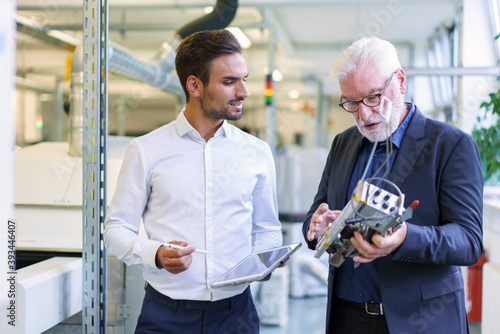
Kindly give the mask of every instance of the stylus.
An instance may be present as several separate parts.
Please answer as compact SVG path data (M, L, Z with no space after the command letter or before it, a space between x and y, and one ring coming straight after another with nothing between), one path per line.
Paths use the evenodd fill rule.
M175 244L165 243L164 242L164 246L176 249L183 249L187 247L180 246ZM199 249L195 249L195 252L206 254L209 254L209 252L205 250Z

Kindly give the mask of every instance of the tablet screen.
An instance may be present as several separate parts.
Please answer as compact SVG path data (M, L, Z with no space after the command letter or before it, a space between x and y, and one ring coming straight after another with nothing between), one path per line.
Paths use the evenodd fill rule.
M262 280L276 268L287 261L291 254L297 250L301 245L301 243L297 243L295 244L287 245L252 253L222 276L210 285L215 288L224 286L240 284L248 282Z

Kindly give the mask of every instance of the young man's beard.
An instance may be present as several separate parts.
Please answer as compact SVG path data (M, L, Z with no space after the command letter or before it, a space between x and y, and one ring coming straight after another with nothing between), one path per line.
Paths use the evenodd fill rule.
M242 116L242 111L232 114L229 110L228 106L216 108L207 108L205 102L205 97L213 101L213 96L209 92L205 92L201 98L200 101L201 108L203 113L207 118L218 119L233 120L231 121L239 120Z

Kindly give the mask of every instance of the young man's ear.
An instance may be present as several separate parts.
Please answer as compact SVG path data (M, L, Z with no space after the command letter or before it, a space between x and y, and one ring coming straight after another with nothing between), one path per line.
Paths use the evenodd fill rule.
M194 97L198 97L201 96L201 90L202 84L200 79L193 75L191 75L187 78L186 83L186 88L190 95Z

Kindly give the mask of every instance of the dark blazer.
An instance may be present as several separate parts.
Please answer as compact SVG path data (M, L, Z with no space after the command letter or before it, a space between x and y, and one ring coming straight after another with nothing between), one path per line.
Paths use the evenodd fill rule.
M471 136L452 125L426 118L417 107L402 141L391 172L389 179L397 185L405 196L405 208L418 199L421 204L413 211L413 218L408 221L407 237L398 250L377 261L377 266L384 309L390 332L394 334L411 333L468 333L464 295L464 284L460 267L475 264L482 253L482 207L483 183L478 149ZM303 226L303 232L306 239L311 216L322 202L327 202L331 210L344 208L346 202L348 183L359 152L362 136L355 125L334 138L317 193ZM330 266L329 279L327 319L327 334L330 326L329 321L333 306L331 297L335 271L335 267ZM314 249L316 242L308 242L309 248Z

